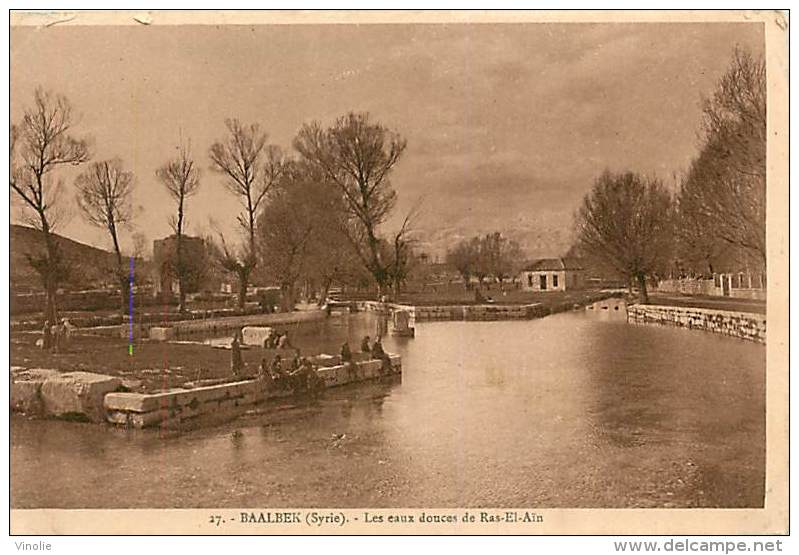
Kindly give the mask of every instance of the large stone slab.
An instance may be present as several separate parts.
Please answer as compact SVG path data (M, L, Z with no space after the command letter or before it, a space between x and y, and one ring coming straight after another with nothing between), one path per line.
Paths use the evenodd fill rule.
M43 414L43 408L41 394L41 387L47 378L59 375L58 371L50 369L25 369L17 367L12 370L12 377L10 387L10 398L11 410L28 414Z
M41 396L44 413L51 416L81 415L92 421L105 421L104 397L119 388L122 383L120 378L88 372L70 372L48 377L41 386Z
M243 380L245 381L199 387L192 389L175 389L151 394L129 393L125 392L111 393L105 396L104 405L106 410L127 411L143 413L164 409L187 406L194 406L211 401L239 398L252 393L257 386L256 380Z
M173 327L153 327L149 329L149 336L151 340L160 341L169 341L175 337L175 333Z
M246 326L242 328L242 342L246 345L263 346L265 341L274 331L272 327L266 326Z

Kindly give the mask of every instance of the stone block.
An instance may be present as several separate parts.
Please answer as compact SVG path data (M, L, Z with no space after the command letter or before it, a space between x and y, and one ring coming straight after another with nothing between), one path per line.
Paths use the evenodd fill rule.
M93 421L105 421L104 397L119 388L122 382L119 378L100 374L85 372L70 372L47 378L41 386L41 394L44 412L48 415L59 416L69 414L75 414L82 415Z
M321 354L311 358L313 362L320 366L325 367L329 367L341 365L341 360L340 356L336 355Z
M152 327L149 331L149 336L151 340L160 341L169 341L175 337L175 330L171 327Z
M364 379L372 378L378 376L383 364L381 360L370 360L360 363L358 366L359 374L364 377Z
M104 403L106 411L127 411L143 413L156 408L157 404L151 401L152 395L137 393L126 393L110 393L105 396Z
M107 410L127 411L131 412L144 413L160 410L173 409L177 407L196 406L210 402L242 397L254 394L257 388L257 380L246 380L244 381L200 387L192 389L175 389L163 392L150 394L128 393L110 393L105 397L104 405Z
M272 327L264 326L246 326L242 328L242 342L246 345L252 345L263 346L265 341L274 331Z
M16 381L11 383L10 391L11 403L11 410L28 414L38 414L42 411L40 392L42 382L30 381Z
M50 369L27 369L16 367L12 370L12 380L10 386L10 403L12 411L17 411L29 414L43 414L43 406L41 396L41 387L45 380L51 377L58 376L60 372Z

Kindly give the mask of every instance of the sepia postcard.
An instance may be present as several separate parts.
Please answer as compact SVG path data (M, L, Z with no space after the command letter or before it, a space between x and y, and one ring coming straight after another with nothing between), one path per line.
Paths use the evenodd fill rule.
M155 11L10 12L9 196L10 531L11 535L554 535L779 535L788 533L788 12L777 11Z

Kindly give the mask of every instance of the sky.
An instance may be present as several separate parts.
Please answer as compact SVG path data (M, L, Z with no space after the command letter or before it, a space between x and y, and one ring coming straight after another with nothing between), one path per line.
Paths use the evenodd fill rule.
M621 23L597 24L527 23L523 24L275 25L241 26L82 26L16 27L11 29L11 118L18 122L37 85L68 96L80 118L74 134L91 137L94 161L118 157L135 173L136 230L150 241L170 234L168 220L175 208L154 171L174 155L181 138L188 141L202 172L200 190L188 206L189 232L207 233L212 220L229 235L240 207L210 167L207 149L225 136L225 118L260 123L272 142L290 151L292 138L303 123L318 120L327 126L349 111L361 111L407 138L408 147L390 179L400 198L388 230L417 202L424 203L417 227L435 255L458 238L499 229L519 239L531 255L560 255L571 240L571 217L596 176L606 169L639 171L672 182L697 152L702 96L711 94L736 45L763 54L763 28L759 23ZM84 224L74 206L72 183L80 167L60 170L73 216L57 231L81 242L107 248L110 242L103 233ZM131 230L122 242L130 245Z

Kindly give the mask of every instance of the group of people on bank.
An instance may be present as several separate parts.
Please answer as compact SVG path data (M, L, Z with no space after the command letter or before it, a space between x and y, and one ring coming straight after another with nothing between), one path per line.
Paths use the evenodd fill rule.
M258 378L266 381L270 389L276 390L291 391L297 394L310 394L315 395L324 388L324 382L318 374L314 365L308 358L301 356L300 350L292 346L287 333L274 332L268 335L263 344L264 349L285 351L289 350L293 351L293 356L284 358L278 351L269 362L266 357L262 357L257 373ZM378 360L382 361L382 373L391 373L391 361L389 356L384 350L379 336L373 343L368 335L361 341L361 352L368 355L368 359ZM245 365L242 355L242 333L239 329L235 334L231 343L231 373L235 378L245 375ZM350 372L357 374L357 366L348 342L344 342L340 349L341 363L349 368Z
M361 352L367 354L369 359L381 360L383 364L382 369L386 373L391 371L391 361L389 355L384 351L380 337L379 337L372 343L370 338L367 334L361 341ZM340 352L340 356L342 364L353 364L353 355L348 342L344 342L341 347Z
M316 372L310 360L300 356L300 351L292 346L287 333L274 332L268 335L263 344L264 349L272 350L276 349L284 351L293 350L295 355L289 359L284 360L280 353L276 353L269 363L266 357L262 357L256 377L267 382L267 388L292 391L296 394L303 393L315 394L323 388L324 384ZM235 377L243 376L245 372L245 365L242 355L242 333L239 329L235 334L231 343L231 374Z
M41 348L55 353L67 351L76 327L70 323L67 318L63 318L60 322L54 324L49 320L45 321L42 332L43 336L41 342Z

